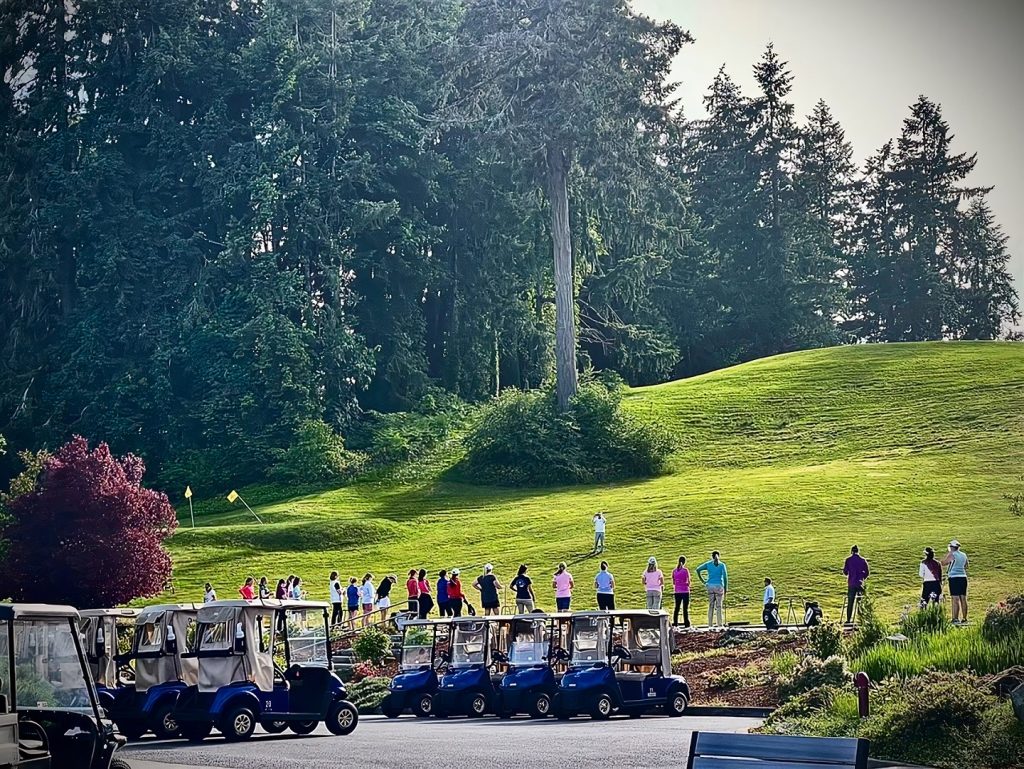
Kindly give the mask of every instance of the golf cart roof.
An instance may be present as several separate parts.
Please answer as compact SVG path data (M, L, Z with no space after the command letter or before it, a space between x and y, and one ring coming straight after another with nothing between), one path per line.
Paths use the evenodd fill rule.
M261 599L248 600L240 599L214 601L202 605L201 609L213 607L220 608L255 609L277 610L281 609L306 610L328 610L331 604L324 602L293 600Z
M403 628L414 627L446 626L451 624L452 619L448 618L442 618L438 619L418 619L405 621L402 625Z
M531 612L524 614L518 614L510 617L510 619L519 621L540 620L555 620L570 619L573 613L567 612Z
M655 618L668 617L668 613L663 610L644 610L621 610L603 611L599 610L576 612L572 613L571 617L592 617L596 618L605 617L623 617L646 618Z
M134 618L140 613L140 609L130 608L99 608L95 609L89 609L80 611L80 616L84 618L97 617Z
M40 618L79 618L79 613L74 607L62 605L32 604L21 603L17 604L5 603L0 603L0 620Z
M170 612L189 612L194 613L198 611L199 605L192 603L182 604L162 604L147 606L137 613L137 624L146 624L146 620L154 615Z

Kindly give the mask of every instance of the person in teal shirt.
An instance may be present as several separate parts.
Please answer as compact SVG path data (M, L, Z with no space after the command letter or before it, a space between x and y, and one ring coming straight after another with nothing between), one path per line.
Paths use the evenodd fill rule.
M724 600L728 587L728 571L725 563L720 560L720 554L717 550L712 552L710 560L698 566L695 572L702 583L706 586L708 594L708 627L724 627L723 615L724 607ZM713 622L717 614L717 625Z

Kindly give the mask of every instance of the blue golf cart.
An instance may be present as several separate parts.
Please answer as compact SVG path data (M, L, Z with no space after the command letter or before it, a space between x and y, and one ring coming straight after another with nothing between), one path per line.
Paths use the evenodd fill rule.
M499 694L504 664L494 656L494 650L502 648L501 635L511 621L511 617L458 617L451 621L450 648L444 659L448 664L432 703L433 715L441 719L453 715L465 715L471 718L478 718L490 713L500 713Z
M149 730L159 739L178 737L179 727L173 716L173 709L181 692L198 682L198 664L196 659L184 657L194 643L198 609L192 604L168 604L148 607L140 612L135 619L135 630L131 651L124 657L134 664L135 677L134 684L122 686L115 694L113 702L106 710L119 729L129 740L136 740Z
M344 685L331 668L331 653L328 635L328 604L308 601L237 600L212 602L199 608L195 650L182 656L198 660L197 685L188 687L179 696L171 715L184 737L192 741L202 741L215 727L230 741L248 740L258 724L267 732L278 733L288 729L299 735L311 734L322 720L333 735L350 735L358 723L358 710L348 699Z
M560 681L555 705L558 718L567 718L585 712L595 719L606 719L617 713L639 716L647 713L660 712L675 717L683 715L689 703L690 693L685 678L671 674L671 628L665 611L637 611L584 612L572 614L570 623L569 668Z
M420 718L429 717L433 711L433 698L439 687L438 668L443 662L449 636L449 622L445 620L412 620L404 623L400 670L390 684L388 693L381 705L381 711L387 718L396 718L407 711Z
M80 611L81 622L80 627L87 660L96 686L100 706L109 711L120 692L134 683L134 671L125 653L130 645L138 609L112 609L101 608Z
M568 645L569 614L553 614L534 613L512 617L506 637L507 651L494 650L495 658L507 663L507 671L501 680L499 691L499 716L508 718L523 712L534 718L543 718L551 715L560 677L564 671L568 654L562 647Z

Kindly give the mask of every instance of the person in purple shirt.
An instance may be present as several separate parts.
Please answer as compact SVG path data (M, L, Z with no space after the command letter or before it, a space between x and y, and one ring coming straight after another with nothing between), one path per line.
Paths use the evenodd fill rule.
M847 576L848 580L846 619L847 624L851 623L855 605L858 597L864 594L864 584L870 573L868 563L859 553L859 547L855 544L851 549L851 554L844 563L843 573Z

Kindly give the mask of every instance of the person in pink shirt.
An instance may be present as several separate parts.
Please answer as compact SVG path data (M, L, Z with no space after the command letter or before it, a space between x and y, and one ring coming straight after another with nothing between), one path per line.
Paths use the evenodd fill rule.
M564 561L558 564L558 569L553 577L552 585L555 591L557 611L562 612L569 611L574 583L572 576L567 570L567 565Z
M649 610L660 610L662 602L662 594L664 583L664 579L663 572L658 568L656 558L652 556L649 558L647 568L643 575L643 581L646 593L646 608Z
M238 590L242 598L248 601L253 600L255 595L255 579L251 576L246 578L244 585Z
M672 571L675 603L673 621L674 626L679 626L679 611L682 606L684 619L683 627L690 628L690 623L688 611L690 594L690 574L686 565L686 556L680 556L677 567Z

